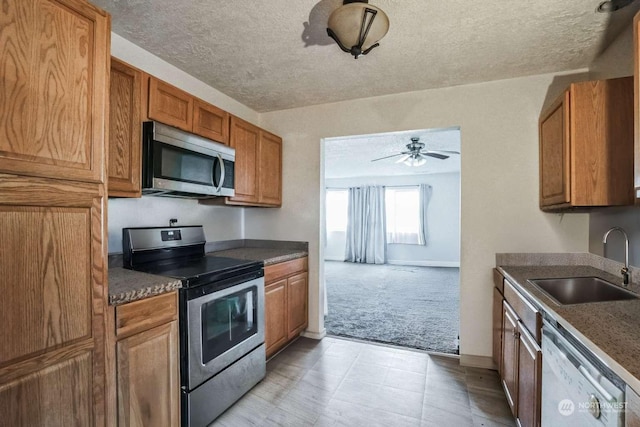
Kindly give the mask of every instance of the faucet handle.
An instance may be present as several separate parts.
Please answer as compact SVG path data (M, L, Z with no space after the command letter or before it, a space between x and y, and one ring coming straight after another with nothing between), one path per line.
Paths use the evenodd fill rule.
M628 285L630 281L630 277L629 270L626 266L621 268L621 273L623 277L623 283L624 285Z

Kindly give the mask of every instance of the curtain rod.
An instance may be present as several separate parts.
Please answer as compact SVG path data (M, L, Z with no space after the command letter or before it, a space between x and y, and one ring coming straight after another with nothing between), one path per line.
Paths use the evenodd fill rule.
M396 188L397 188L420 187L418 186L422 184L416 184L412 185L382 185L383 187ZM347 190L350 188L361 188L364 186L357 186L355 187L325 187L326 190ZM429 184L424 184L427 185L431 185Z

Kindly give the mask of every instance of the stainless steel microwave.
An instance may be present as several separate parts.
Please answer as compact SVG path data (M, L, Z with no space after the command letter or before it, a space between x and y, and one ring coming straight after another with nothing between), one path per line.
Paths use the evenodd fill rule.
M219 196L234 196L234 181L235 149L181 130L156 122L152 121L143 123L143 155L142 194L158 196L201 199Z

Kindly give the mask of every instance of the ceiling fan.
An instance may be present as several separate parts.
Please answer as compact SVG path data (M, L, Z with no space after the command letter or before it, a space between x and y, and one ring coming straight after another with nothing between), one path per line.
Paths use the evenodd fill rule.
M398 156L403 156L397 160L396 163L404 163L409 166L420 166L426 163L427 156L442 160L449 158L450 156L440 153L461 154L457 151L441 150L434 151L428 150L421 151L425 148L425 144L420 142L418 137L411 137L411 143L406 145L408 151L404 151L396 154L375 159L371 161L377 161Z

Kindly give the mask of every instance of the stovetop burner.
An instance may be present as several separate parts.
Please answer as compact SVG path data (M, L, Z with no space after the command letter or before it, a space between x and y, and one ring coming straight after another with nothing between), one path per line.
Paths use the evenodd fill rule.
M180 279L183 283L183 287L194 287L261 270L263 266L263 261L247 260L205 255L204 249L205 241L202 226L189 226L187 227L171 227L127 228L123 229L123 249L124 267L138 271Z
M225 257L209 256L205 256L194 259L179 259L172 262L166 262L158 263L148 262L144 264L135 266L135 270L157 275L165 276L175 278L181 280L186 288L210 282L222 280L230 277L261 269L264 262L251 260L244 260Z

